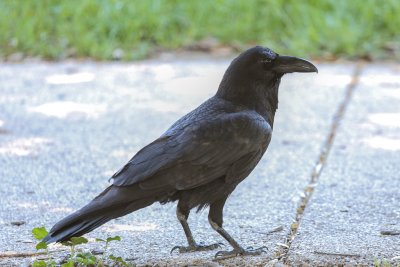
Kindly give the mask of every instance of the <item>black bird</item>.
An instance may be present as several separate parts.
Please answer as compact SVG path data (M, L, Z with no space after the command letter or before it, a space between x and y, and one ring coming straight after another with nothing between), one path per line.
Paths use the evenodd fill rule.
M261 253L262 249L244 249L223 229L223 207L228 197L239 183L247 177L258 163L270 143L275 113L278 105L278 90L281 78L285 73L300 72L317 72L317 68L309 62L295 57L282 56L267 48L256 46L244 52L234 59L226 71L215 95L176 122L160 137L140 150L125 166L112 176L114 182L87 205L55 224L43 241L48 243L65 241L75 236L80 236L91 231L110 220L127 214L157 202L163 203L178 201L176 213L187 238L188 246L178 246L174 248L182 252L216 249L220 244L202 245L195 242L187 222L190 210L194 208L201 209L209 205L209 220L211 227L226 239L234 250L218 252L216 256L253 255Z

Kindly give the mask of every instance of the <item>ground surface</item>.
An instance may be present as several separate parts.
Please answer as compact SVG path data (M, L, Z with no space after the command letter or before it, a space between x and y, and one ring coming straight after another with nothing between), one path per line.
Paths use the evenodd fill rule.
M168 253L173 246L186 244L186 239L176 218L174 204L161 205L157 204L109 223L86 236L90 238L120 235L123 241L110 247L113 253L131 259L139 265L248 266L285 263L291 265L335 265L341 263L370 265L377 261L400 264L400 235L393 235L400 232L400 78L400 65L393 65L318 64L319 74L293 74L283 78L278 109L272 142L268 151L255 171L240 185L227 202L224 218L226 229L245 246L268 246L268 253L258 257L242 257L216 262L211 261L216 251L186 254ZM197 60L154 61L125 64L80 62L1 64L0 81L0 253L15 253L35 252L30 230L34 227L45 225L49 229L58 220L88 202L108 184L107 179L139 149L159 136L177 119L214 94L228 61ZM198 214L191 214L189 221L197 241L208 243L225 241L208 226L206 210ZM0 266L28 265L32 258L0 257ZM92 241L85 249L99 247ZM24 222L21 226L12 225L19 221ZM63 256L65 250L54 254Z

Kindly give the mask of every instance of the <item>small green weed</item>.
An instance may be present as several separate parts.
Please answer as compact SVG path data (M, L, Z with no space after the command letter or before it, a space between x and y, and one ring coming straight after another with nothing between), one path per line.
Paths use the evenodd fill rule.
M36 246L36 250L45 250L48 260L35 260L32 265L32 267L54 267L59 266L63 267L88 266L93 267L116 266L134 266L131 264L126 262L122 257L118 257L111 254L107 256L107 251L110 242L115 241L120 241L121 239L119 236L109 237L105 239L96 238L96 242L104 244L104 253L100 256L93 255L91 252L76 252L76 246L81 245L88 243L87 239L83 237L73 237L69 240L61 243L62 245L70 248L70 253L62 264L58 264L49 254L48 246L43 240L48 233L48 232L44 227L33 228L32 233L34 237L38 242Z
M393 265L386 259L381 259L375 258L374 262L374 266L377 267L391 267L393 266L400 267L400 264L395 265L394 263Z

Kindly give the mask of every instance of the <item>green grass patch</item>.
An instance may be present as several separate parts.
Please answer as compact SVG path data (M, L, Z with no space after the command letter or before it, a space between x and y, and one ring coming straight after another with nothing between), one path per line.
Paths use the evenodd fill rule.
M145 57L155 49L175 49L190 45L204 38L211 37L215 38L223 45L242 47L254 44L258 44L270 47L281 53L288 53L305 56L354 58L359 57L381 58L399 56L400 0L309 0L305 1L291 0L157 0L20 0L0 0L0 56L6 58L13 53L21 52L26 56L38 56L48 59L62 59L68 57L89 57L102 60L114 59L116 49L122 53L123 59L131 60Z

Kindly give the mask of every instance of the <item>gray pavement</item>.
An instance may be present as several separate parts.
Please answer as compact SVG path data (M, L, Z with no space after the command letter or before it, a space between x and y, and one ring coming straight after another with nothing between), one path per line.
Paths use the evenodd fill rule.
M343 99L354 69L352 64L318 64L320 74L293 74L283 78L278 109L272 142L268 151L256 170L240 185L227 202L224 220L227 230L245 246L268 246L268 253L258 257L239 257L225 261L211 262L216 251L186 254L168 254L172 246L185 244L185 237L175 216L175 204L154 205L109 223L86 236L90 238L121 235L121 243L111 245L111 253L135 260L138 265L255 266L273 265L280 258L290 265L351 263L372 264L375 258L399 263L400 235L381 236L380 231L398 231L400 226L399 186L400 182L398 162L400 148L399 91L400 66L369 66L362 72L361 79L337 132L334 145L311 199L300 222L299 230L292 243L286 243L290 228L296 217L297 209L331 128L333 117ZM149 61L129 64L81 62L1 64L0 83L0 252L34 252L34 244L30 232L32 228L43 225L49 228L59 219L88 202L108 184L107 179L139 149L159 136L169 125L213 94L229 61L197 60ZM208 226L206 210L198 214L191 214L189 221L197 241L208 243L225 241ZM0 265L17 266L29 263L33 258L0 257ZM287 255L282 255L282 247L291 246ZM92 242L83 249L91 249L99 246ZM26 222L20 226L12 225L16 221ZM336 256L331 253L352 254L347 256ZM61 251L53 254L59 256L67 252ZM56 244L51 250L61 250ZM279 227L280 231L269 233Z
M400 265L400 111L400 66L368 66L363 69L359 83L354 89L354 93L338 132L325 169L322 173L314 193L302 219L297 236L292 244L289 255L289 264L296 265L309 262L313 264L323 265L343 263L351 265L371 263L376 262L389 263L395 266Z

